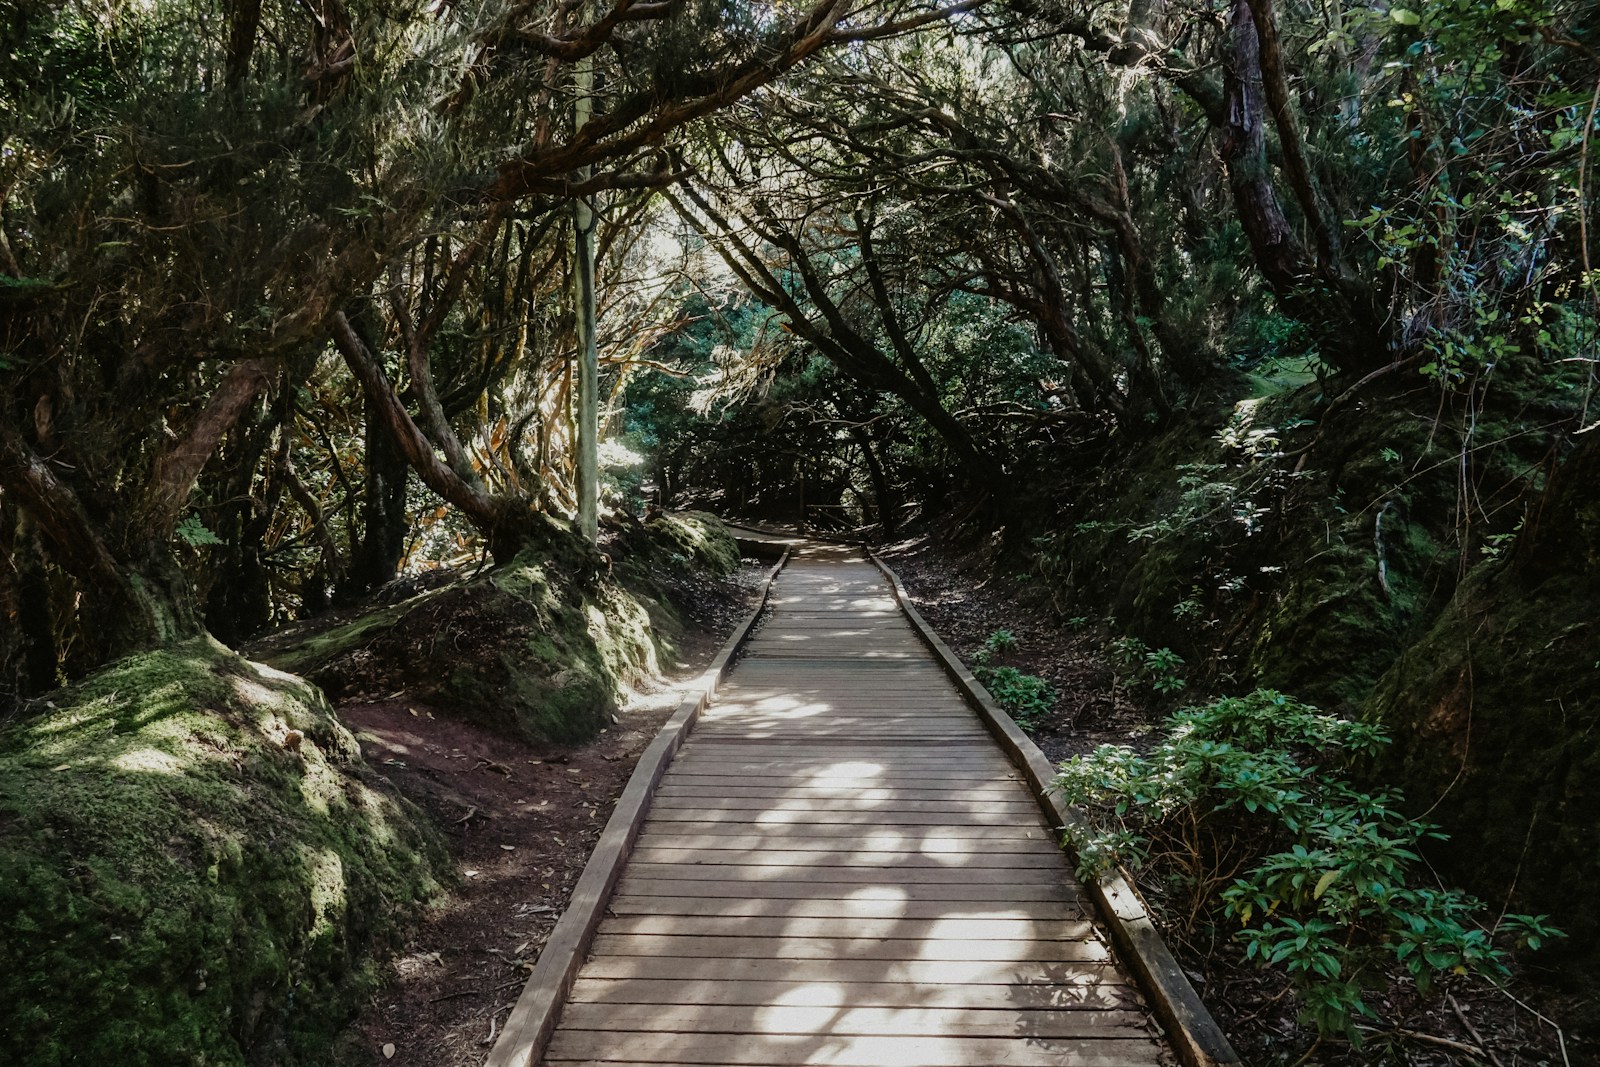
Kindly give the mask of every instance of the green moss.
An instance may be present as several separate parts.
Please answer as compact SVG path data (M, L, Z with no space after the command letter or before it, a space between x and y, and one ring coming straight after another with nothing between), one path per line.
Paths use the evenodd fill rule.
M737 544L725 525L715 517L703 512L674 512L660 514L650 524L651 529L667 536L683 554L714 574L726 575L731 573L738 567L740 556Z
M604 556L563 524L550 519L516 559L485 576L373 614L304 641L276 657L275 662L296 664L336 695L356 690L405 691L479 724L538 742L577 743L591 739L614 717L621 694L673 661L681 622L670 602L701 570L723 575L737 565L738 551L725 527L707 515L672 516L616 533Z
M1330 413L1317 385L1198 410L1105 468L1076 495L1060 529L1032 543L1036 566L1059 604L1071 595L1112 617L1114 631L1180 652L1195 668L1191 688L1262 686L1295 692L1321 705L1349 712L1358 708L1404 646L1421 635L1452 594L1462 569L1459 487L1461 441L1443 427L1409 414L1411 404L1438 403L1436 394L1414 397L1399 380L1400 392L1386 396L1375 391ZM1507 533L1521 508L1510 506L1549 442L1514 428L1506 413L1484 411L1474 441L1506 443L1473 451L1474 512L1494 516L1471 527L1468 561L1477 559L1485 537Z
M1594 848L1594 827L1600 824L1600 701L1593 682L1600 667L1600 503L1591 490L1600 471L1600 445L1590 444L1586 467L1570 459L1564 487L1547 499L1534 540L1518 544L1510 558L1479 564L1424 635L1398 659L1377 687L1364 713L1394 735L1395 742L1373 776L1403 782L1409 795L1452 835L1448 844L1433 846L1437 865L1494 904L1509 901L1511 910L1550 914L1570 936L1541 953L1546 962L1565 963L1565 971L1585 993L1579 1020L1592 1031L1600 1031L1600 916L1587 904L1600 877L1600 852Z
M100 1062L122 1065L320 1063L320 1051L372 982L363 961L394 938L406 918L435 894L446 861L439 841L407 805L373 785L363 774L355 741L333 718L321 694L306 681L239 658L207 638L131 658L54 697L51 711L0 736L0 1001L8 1006L0 1043L3 1062L30 1065Z

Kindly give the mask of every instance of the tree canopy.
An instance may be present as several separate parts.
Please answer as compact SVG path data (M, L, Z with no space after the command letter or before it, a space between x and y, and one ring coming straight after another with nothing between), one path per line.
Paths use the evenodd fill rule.
M1548 426L1574 433L1590 424L1596 287L1589 232L1595 93L1592 29L1570 0L1439 1L1412 8L1331 0L1133 0L1126 8L1064 0L843 0L804 7L729 2L225 4L128 1L98 7L7 4L4 10L0 249L0 532L12 565L0 583L10 617L25 623L4 650L14 690L27 693L116 654L209 628L232 637L380 585L406 566L481 544L506 559L537 512L572 511L573 198L600 204L600 338L610 437L645 446L658 478L709 490L811 479L813 503L853 499L891 525L897 501L969 487L991 496L1160 431L1259 359L1293 351L1334 397L1386 375L1422 375L1437 384L1442 410L1465 420L1494 375L1546 382ZM791 442L718 471L705 441L776 440L779 423ZM593 65L594 119L575 122L575 65Z

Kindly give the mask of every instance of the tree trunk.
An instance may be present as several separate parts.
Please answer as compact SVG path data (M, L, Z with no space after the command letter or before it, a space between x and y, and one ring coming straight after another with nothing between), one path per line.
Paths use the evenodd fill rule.
M56 686L57 654L54 635L56 629L50 606L50 586L41 551L27 516L12 509L0 508L0 550L11 565L0 568L0 619L5 625L0 634L0 715L15 702L26 699Z
M380 587L394 579L403 554L408 524L405 502L407 482L410 470L405 457L377 414L374 404L369 399L366 403L364 443L365 468L363 484L362 529L360 540L353 547L353 557L347 586L336 598L347 602L360 593Z
M381 424L409 465L430 489L454 506L486 536L491 554L497 562L509 562L536 532L536 517L528 500L491 495L477 478L467 481L435 453L434 446L412 418L389 381L382 365L342 311L332 317L333 340L360 383L371 409L373 420Z
M861 451L873 488L878 521L885 534L892 535L896 532L897 520L896 504L888 478L876 455L871 437L863 426L853 420L849 426L849 433Z
M1265 90L1260 61L1260 42L1249 0L1235 0L1224 40L1224 90L1226 110L1221 149L1237 214L1252 249L1256 265L1279 299L1288 298L1312 279L1310 263L1287 218L1273 182L1267 156Z
M1298 239L1279 198L1269 164L1266 140L1267 86L1262 69L1261 42L1250 0L1234 0L1229 26L1222 42L1226 112L1220 147L1236 211L1251 247L1254 261L1285 312L1307 326L1323 358L1343 372L1365 373L1392 360L1391 328L1372 288L1343 273L1340 264L1326 261L1319 270ZM1337 244L1331 232L1324 226L1327 255ZM1306 177L1306 195L1315 212L1315 200Z

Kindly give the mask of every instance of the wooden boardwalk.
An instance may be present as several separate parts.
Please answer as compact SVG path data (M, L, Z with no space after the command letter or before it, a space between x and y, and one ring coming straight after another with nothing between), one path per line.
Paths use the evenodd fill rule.
M843 550L808 546L780 573L769 616L666 773L545 1054L546 1064L834 1065L838 1067L968 1067L972 1065L1140 1065L1172 1062L1135 990L1093 925L1070 869L1020 777L915 635L876 568Z

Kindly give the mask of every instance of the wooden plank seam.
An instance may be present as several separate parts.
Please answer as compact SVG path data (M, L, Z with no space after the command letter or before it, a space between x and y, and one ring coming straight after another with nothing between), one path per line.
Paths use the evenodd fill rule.
M655 788L716 690L768 602L777 576L790 559L786 549L767 575L757 606L743 619L700 679L696 690L683 700L641 757L578 880L569 903L552 932L484 1067L531 1067L540 1059L558 1022L563 1007L650 808Z
M1157 930L1143 902L1122 871L1113 869L1085 887L1118 949L1167 1030L1184 1067L1239 1067L1242 1062ZM894 597L920 637L972 705L1026 779L1045 814L1055 826L1067 833L1069 852L1073 831L1083 825L1083 814L1065 803L1053 786L1055 771L1047 758L917 611L896 572L873 551L866 554L891 584Z

